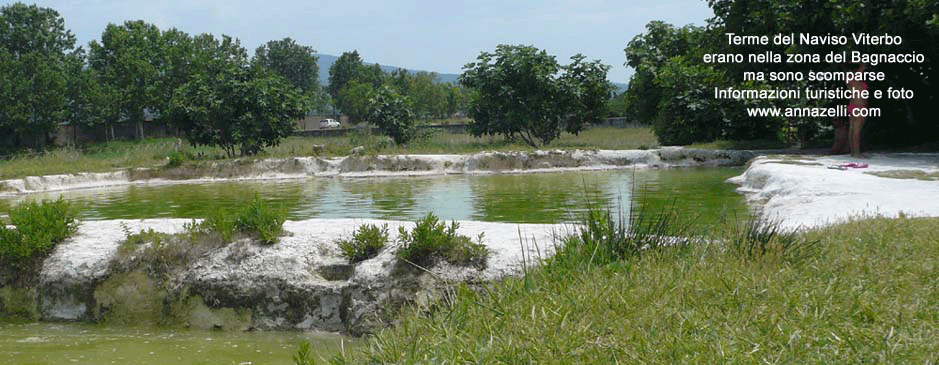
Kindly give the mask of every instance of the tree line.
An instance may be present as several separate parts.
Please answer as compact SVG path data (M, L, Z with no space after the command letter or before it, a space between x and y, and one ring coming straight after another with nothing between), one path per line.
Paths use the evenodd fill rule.
M144 120L166 122L178 128L192 144L220 146L230 156L255 154L293 132L296 120L313 111L325 112L331 104L357 121L365 120L375 91L382 87L393 87L397 96L404 97L409 114L421 118L447 117L465 108L465 93L461 87L441 82L437 74L424 72L412 73L400 69L386 75L378 65L365 66L356 52L344 54L332 69L327 89L320 86L316 51L289 38L269 42L257 48L252 58L236 38L209 34L191 35L174 28L163 30L142 20L107 25L99 40L91 41L86 47L80 46L60 15L54 9L16 3L0 7L0 132L6 136L0 143L0 150L7 152L45 148L61 125L104 128L109 139L113 138L113 126L118 123L133 123L137 137L142 138Z
M251 58L237 39L209 34L192 36L175 28L164 30L140 20L108 25L99 39L89 43L87 49L76 45L75 36L64 26L64 19L53 9L16 3L0 7L0 133L7 135L0 148L6 151L44 148L62 123L85 127L104 126L113 139L112 125L122 122L135 123L138 138L143 136L143 121L147 119L169 122L183 132L192 144L221 146L229 155L252 155L292 132L296 121L316 105L318 89L316 58L313 50L288 38L262 45Z
M903 39L899 45L792 44L782 52L793 54L861 51L867 53L920 53L927 62L911 64L885 63L871 66L887 75L887 80L870 83L872 89L905 88L916 92L915 99L872 99L869 105L882 109L884 117L871 119L868 135L878 145L914 144L934 139L938 131L934 59L939 59L939 3L932 1L894 1L830 0L758 1L707 0L715 15L706 25L677 27L660 21L653 21L625 47L625 65L636 69L625 92L611 99L613 87L605 78L610 67L576 54L566 66L535 46L501 45L466 65L458 84L441 83L436 73L402 71L385 72L376 64L365 64L356 51L343 53L330 69L327 86L321 87L314 49L287 38L261 45L250 58L237 39L209 34L192 36L174 28L164 30L140 20L108 25L99 39L91 42L86 49L75 44L75 39L55 10L17 3L0 7L0 132L6 136L0 143L0 151L44 148L60 124L109 127L118 122L135 122L140 137L144 119L163 120L177 127L191 143L221 146L229 155L253 155L292 133L295 120L314 110L323 111L332 106L355 122L372 122L401 145L413 138L415 118L444 118L464 111L473 121L469 130L476 136L500 134L536 146L548 144L563 132L575 133L611 114L623 114L631 120L650 123L662 144L685 144L715 140L794 139L809 141L831 135L830 118L747 115L746 108L829 107L843 100L809 99L786 100L714 98L714 88L773 89L838 88L838 82L744 80L745 72L764 71L802 72L843 70L843 65L828 63L705 63L703 54L756 53L767 51L763 45L729 45L725 34L768 35L810 32L816 35L889 34Z

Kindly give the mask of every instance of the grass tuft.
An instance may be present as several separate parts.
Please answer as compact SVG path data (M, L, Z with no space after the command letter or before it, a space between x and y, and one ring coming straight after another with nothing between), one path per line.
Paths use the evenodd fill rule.
M777 258L792 262L798 262L817 255L819 248L819 240L808 240L796 232L783 230L780 222L757 218L738 225L729 240L729 245L732 251L742 258L750 259Z
M662 209L661 211L637 210L631 213L627 219L622 212L615 218L609 209L591 208L586 214L578 233L561 239L563 244L558 247L555 254L548 262L549 266L561 267L573 265L577 267L584 265L604 265L641 256L645 252L651 252L660 248L688 244L692 225L690 220L679 221L676 209Z

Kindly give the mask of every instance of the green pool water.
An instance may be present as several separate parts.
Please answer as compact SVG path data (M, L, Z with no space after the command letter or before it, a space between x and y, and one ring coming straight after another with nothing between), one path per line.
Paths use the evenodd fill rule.
M179 330L74 324L39 323L21 324L0 323L0 364L225 364L292 364L292 358L303 341L311 341L314 355L317 359L328 359L344 349L350 350L363 341L327 334L295 332L235 332Z
M154 185L135 185L16 196L0 201L0 210L23 199L53 199L62 196L81 205L85 220L174 217L179 218L202 218L219 209L235 209L257 196L288 211L289 219L328 218L369 218L413 220L432 212L444 219L526 223L554 223L578 221L589 206L610 207L616 211L632 202L651 207L674 206L688 216L696 216L703 222L712 222L727 214L744 214L746 207L743 200L725 180L740 173L740 168L698 168L694 169L648 169L500 175L456 175L421 177L348 178L315 178L269 181L235 181Z

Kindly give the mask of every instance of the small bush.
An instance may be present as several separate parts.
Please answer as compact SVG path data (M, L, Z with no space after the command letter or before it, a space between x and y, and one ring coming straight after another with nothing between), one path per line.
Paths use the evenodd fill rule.
M428 213L428 215L416 222L416 226L409 232L403 227L399 228L400 240L402 246L398 253L399 258L424 266L432 266L437 259L443 259L453 264L466 265L470 264L481 269L485 267L489 252L487 248L480 243L473 243L468 237L455 234L459 224L453 220L449 226L441 222L433 213Z
M138 267L143 267L148 274L154 277L169 273L173 268L185 266L189 261L190 256L188 250L193 246L191 242L182 239L182 235L173 235L156 231L151 228L137 233L131 233L125 229L126 238L120 245L118 249L118 255L114 258L115 266L118 270L129 271Z
M167 168L172 168L181 166L186 159L186 155L182 153L178 152L173 152L169 154L167 164L164 166Z
M61 198L55 201L45 201L38 203L34 201L23 203L9 211L10 219L15 228L0 227L0 259L16 262L44 256L50 253L56 245L75 233L78 227L77 212L68 201Z
M256 197L236 218L234 222L234 226L239 232L251 235L256 235L264 244L273 244L277 242L278 238L283 232L283 224L286 219L286 212L282 209L278 209L270 207L263 201Z
M352 264L374 257L385 247L388 241L388 228L386 223L380 227L372 224L366 224L358 227L351 239L341 240L337 243L342 255Z

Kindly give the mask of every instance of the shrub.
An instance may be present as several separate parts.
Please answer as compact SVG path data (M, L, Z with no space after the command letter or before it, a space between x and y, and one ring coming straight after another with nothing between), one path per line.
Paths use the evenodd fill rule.
M256 235L262 243L273 244L277 242L278 238L283 232L283 224L286 219L286 213L283 209L279 209L270 207L263 201L257 197L235 218L234 226L239 232L251 235Z
M45 201L38 203L34 201L23 203L9 211L10 219L15 228L0 227L0 258L14 262L20 262L47 255L52 251L55 246L76 232L78 227L77 212L68 201L61 198L55 201Z
M343 240L339 240L338 245L342 256L346 258L352 264L374 257L386 246L388 239L388 228L386 223L380 227L372 224L365 224L358 227L351 239Z
M409 99L405 96L398 94L393 88L385 86L380 88L368 101L369 119L370 123L375 125L386 135L393 139L396 145L403 145L408 143L414 136L414 116L409 105Z
M169 154L167 164L164 166L167 168L172 168L181 166L186 159L186 155L182 153L178 152L173 152Z
M247 235L258 239L265 244L273 244L277 242L278 238L283 232L283 224L286 219L286 213L283 209L271 207L261 199L256 197L249 205L233 216L229 211L219 210L207 217L200 223L186 226L190 235L217 235L219 240L223 242L230 242L241 237L238 235Z
M192 225L188 231L193 232L200 231L204 233L215 233L219 235L221 240L225 242L231 242L233 239L236 232L235 222L225 210L217 210L199 224L197 225Z
M455 234L459 224L453 220L449 226L441 222L433 213L428 213L428 215L416 222L416 226L409 232L403 227L399 228L400 240L402 246L398 253L398 257L419 265L430 266L438 259L443 259L453 264L466 265L470 264L480 269L485 268L486 262L489 252L487 248L480 243L473 243L468 237Z

